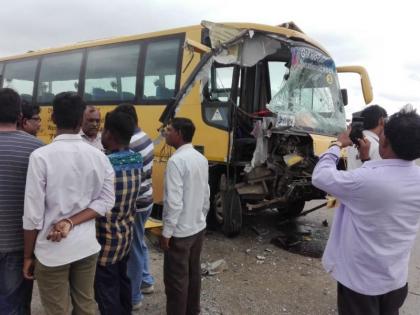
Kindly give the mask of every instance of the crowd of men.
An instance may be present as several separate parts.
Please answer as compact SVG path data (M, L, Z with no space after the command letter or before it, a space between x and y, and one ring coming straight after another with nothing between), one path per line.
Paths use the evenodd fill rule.
M87 106L79 95L69 92L58 94L53 101L52 120L57 128L54 140L46 145L35 137L41 122L39 107L20 100L19 95L11 89L0 89L0 314L30 314L33 280L36 279L45 314L95 314L97 307L101 314L128 314L141 308L143 295L154 291L154 277L150 274L148 250L144 239L146 222L151 214L153 203L152 179L154 143L140 127L135 108L130 104L121 104L105 116L103 129L100 134L101 114L94 106ZM420 116L412 109L406 108L388 118L384 108L373 104L360 113L365 122L364 136L353 143L348 132L341 133L321 157L313 172L313 185L337 197L340 201L323 258L323 266L337 281L337 301L339 314L366 315L397 315L407 295L408 261L420 222L420 169L412 162L420 156ZM166 143L176 149L167 163L164 180L163 229L160 244L164 252L164 278L167 314L200 314L200 259L210 202L208 162L191 144L195 131L192 121L185 118L174 118L165 130ZM338 170L337 165L344 148L348 149L349 170Z
M106 115L102 132L99 133L100 113L95 107L86 105L79 95L69 92L58 94L53 101L52 121L57 127L54 141L45 145L35 137L40 127L40 107L22 101L14 90L6 88L0 91L0 314L30 314L33 280L37 281L44 313L49 315L68 314L95 314L97 307L101 314L130 314L141 307L144 294L154 293L154 277L150 274L148 250L144 238L146 222L151 214L153 203L152 179L153 143L146 133L140 129L135 108L130 104L121 104ZM200 257L209 203L208 166L206 158L193 148L191 143L195 130L194 124L187 118L174 118L167 128L166 143L177 150L168 162L165 180L164 230L161 243L165 253L165 282L168 314L198 314L200 310Z

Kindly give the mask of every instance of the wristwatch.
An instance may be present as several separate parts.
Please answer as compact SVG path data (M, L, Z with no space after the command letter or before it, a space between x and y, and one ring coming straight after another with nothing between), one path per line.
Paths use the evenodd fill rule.
M342 142L341 142L337 140L333 141L332 140L329 146L330 149L332 146L337 146L341 149L343 146Z

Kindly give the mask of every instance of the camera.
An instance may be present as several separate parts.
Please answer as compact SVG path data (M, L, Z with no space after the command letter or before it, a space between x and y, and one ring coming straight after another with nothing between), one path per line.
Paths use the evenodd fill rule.
M358 112L353 114L353 116L351 124L351 131L349 136L354 145L358 145L358 139L363 139L364 135L363 136L364 124L364 119L360 114L360 112Z

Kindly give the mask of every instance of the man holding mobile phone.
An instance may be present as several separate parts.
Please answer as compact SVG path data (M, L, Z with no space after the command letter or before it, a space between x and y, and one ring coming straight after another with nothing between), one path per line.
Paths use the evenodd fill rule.
M369 153L368 160L377 160L381 159L379 152L379 136L383 130L384 126L385 119L387 116L386 110L378 105L371 105L367 107L361 112L353 114L353 121L359 118L362 122L359 128L363 130L362 132L363 138L366 138L370 143L370 148ZM348 146L348 160L347 169L352 170L357 168L361 166L366 160L362 160L359 154L357 149L358 143L352 140L356 147L352 146ZM352 130L350 136L352 139L352 134L358 130ZM354 129L352 122L352 129Z
M414 110L407 108L391 116L384 126L384 130L379 137L379 152L381 160L367 161L363 166L351 171L341 171L336 169L340 154L340 150L353 144L347 132L342 134L338 138L321 157L314 170L312 180L314 186L340 199L340 206L336 210L331 231L322 261L324 268L337 282L337 296L338 314L343 315L397 315L407 296L408 267L410 255L420 224L420 168L415 165L414 160L420 157L420 117ZM359 154L365 160L369 151L369 140L359 139Z

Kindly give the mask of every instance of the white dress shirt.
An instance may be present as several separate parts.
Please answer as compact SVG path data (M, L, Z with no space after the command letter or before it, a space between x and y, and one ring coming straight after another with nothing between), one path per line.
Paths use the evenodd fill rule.
M338 171L336 165L340 155L339 146L333 146L321 157L314 170L312 180L313 185L337 197L340 201L340 207L336 210L327 245L322 260L325 269L339 282L352 290L365 295L381 295L405 286L407 281L410 252L414 243L420 223L420 169L413 162L396 159L388 159L365 162L362 167L349 171Z
M368 139L370 143L369 156L370 160L380 160L382 159L379 153L379 139L378 135L373 132L368 130L364 130L363 135ZM347 170L352 170L361 167L363 163L360 159L358 149L353 146L347 148L348 156L347 163Z
M163 236L167 238L173 237L186 237L191 236L205 229L206 225L206 218L210 204L209 199L210 195L210 191L208 183L208 160L201 154L189 143L179 147L169 160L167 166L165 173L164 194L163 223Z
M82 129L81 129L79 133L84 141L89 144L103 152L104 152L104 150L101 139L101 134L99 131L96 137L93 140L84 133Z
M100 151L84 142L80 135L63 134L56 137L52 143L36 150L30 156L26 185L23 224L24 230L39 230L35 246L35 257L45 266L61 266L82 259L98 252L101 248L96 239L95 219L88 221L74 227L67 236L59 242L53 242L46 239L53 225L61 219L70 217L89 207L102 216L113 207L115 202L114 181L114 173L113 168L107 157Z

